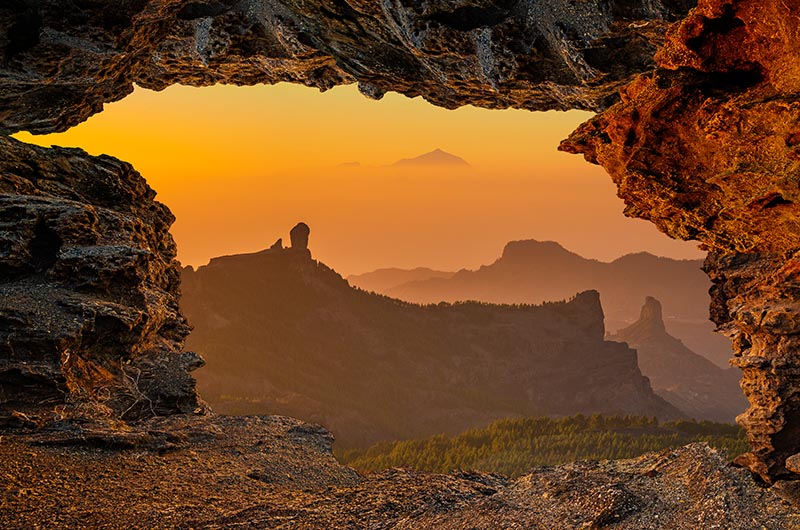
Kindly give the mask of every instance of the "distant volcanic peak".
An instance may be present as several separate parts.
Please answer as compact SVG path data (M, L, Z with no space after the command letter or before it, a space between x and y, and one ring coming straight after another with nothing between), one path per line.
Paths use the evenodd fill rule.
M638 252L626 254L616 259L612 262L618 263L625 262L648 262L655 261L661 259L672 259L670 258L664 258L650 253L645 251L641 251L643 252Z
M412 166L423 167L427 166L467 167L471 167L469 163L462 158L437 148L432 151L413 158L399 160L391 165L393 167L408 167Z

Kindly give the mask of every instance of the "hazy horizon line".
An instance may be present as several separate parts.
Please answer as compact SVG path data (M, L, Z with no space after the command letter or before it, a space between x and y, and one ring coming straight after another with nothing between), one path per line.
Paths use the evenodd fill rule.
M544 239L529 238L525 239L514 239L505 242L498 256L491 263L481 263L474 267L466 266L455 269L447 269L423 264L408 266L388 265L369 268L360 272L347 272L331 267L344 278L372 273L384 270L399 270L408 271L416 269L426 269L439 272L456 273L463 271L474 271L486 266L492 265L502 258L504 250L509 244L519 242L554 243L566 251L586 260L609 264L628 256L644 254L657 258L688 262L695 261L704 261L703 257L693 258L678 258L656 254L645 250L627 252L608 260L584 255L568 248L561 242L551 239ZM210 264L211 260L223 257L254 254L270 249L269 245L255 250L244 250L236 252L220 254L211 257L203 264L185 263L178 258L181 267L191 267L196 270ZM316 256L313 250L313 242L308 246L314 260L327 264L326 260ZM275 239L283 239L287 238L281 237Z

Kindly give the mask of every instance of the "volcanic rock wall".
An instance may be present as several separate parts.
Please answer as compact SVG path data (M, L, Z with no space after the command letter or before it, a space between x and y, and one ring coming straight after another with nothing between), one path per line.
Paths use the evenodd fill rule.
M752 406L737 419L747 430L754 450L738 461L769 480L791 474L783 467L786 459L800 450L800 261L797 255L800 245L800 51L796 45L800 36L799 1L702 1L689 17L669 30L667 44L655 55L659 67L653 74L641 76L623 91L621 101L574 132L561 146L563 150L582 153L590 161L607 168L626 204L625 214L649 220L673 238L700 240L710 252L705 267L713 282L711 318L734 341L734 364L744 370L742 386Z
M64 130L132 91L132 82L157 89L178 82L200 86L220 82L247 84L292 81L322 88L357 81L363 93L374 98L391 89L448 107L470 104L493 108L515 107L533 110L576 108L603 110L616 100L615 91L624 85L621 101L579 129L562 147L607 168L627 205L625 214L648 219L672 237L699 240L712 252L706 266L715 284L712 317L733 339L751 409L741 417L755 448L742 462L769 480L791 476L784 462L800 450L800 370L796 348L800 327L797 252L800 248L797 204L800 133L799 0L701 0L697 8L672 30L653 67L652 52L662 44L665 23L683 18L693 2L677 0L643 0L639 2L454 0L444 2L352 0L284 1L234 0L123 0L110 9L100 1L12 0L0 6L0 132ZM5 217L9 271L48 271L44 277L80 278L77 258L70 266L65 251L52 252L57 239L67 237L28 212L32 205L9 210ZM31 150L33 159L74 160L74 152ZM30 347L31 358L44 366L56 366L54 354L46 361ZM120 200L136 210L148 200L130 196ZM31 192L6 186L4 201ZM135 306L148 315L152 302L145 298ZM3 359L13 359L22 346L3 350ZM15 317L5 320L22 329L32 326ZM98 175L88 162L78 171ZM14 250L18 238L29 250ZM174 287L162 287L160 292L174 294ZM101 159L97 168L106 167L111 159Z
M190 412L200 406L188 370L201 366L203 361L192 353L179 353L189 328L178 310L179 271L175 259L176 247L168 230L174 219L168 208L153 200L155 193L130 165L107 156L93 157L78 149L43 149L0 136L0 350L0 423L34 422L42 424L75 416L102 422L115 418L134 419L143 416Z
M315 2L295 0L127 0L115 2L113 10L101 1L75 2L64 0L14 0L0 5L0 45L5 53L0 74L0 132L24 130L40 133L64 130L102 109L102 103L120 99L132 91L134 83L159 90L175 83L203 86L219 83L248 85L289 81L325 89L357 81L363 94L377 99L389 90L423 98L450 109L469 103L490 108L518 107L532 110L581 108L597 110L616 98L616 91L638 73L653 68L652 55L661 43L666 22L680 19L695 2L688 0L584 1L577 3L566 0L464 0L428 1L326 0Z

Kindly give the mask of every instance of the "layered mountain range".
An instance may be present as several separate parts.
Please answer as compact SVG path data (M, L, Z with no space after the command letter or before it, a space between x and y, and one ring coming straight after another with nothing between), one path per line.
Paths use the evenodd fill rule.
M642 302L647 296L652 296L663 302L668 332L685 342L690 349L708 358L721 367L727 368L731 352L730 340L715 332L708 315L710 282L702 270L702 260L679 260L655 256L648 253L629 254L609 263L585 258L552 241L521 240L509 242L497 260L476 270L462 270L450 273L421 268L412 270L386 269L347 277L353 285L414 303L437 303L441 301L477 300L494 303L521 303L536 304L548 301L565 299L580 291L594 288L600 292L607 329L612 332L627 326L637 320Z
M336 272L312 258L303 244L284 249L278 245L258 253L217 258L198 270L184 269L182 308L194 327L187 344L206 358L209 369L197 373L202 393L218 411L232 413L281 413L326 424L345 445L365 445L381 440L417 437L441 432L454 433L509 416L585 414L641 414L673 419L683 414L652 393L648 380L638 370L635 351L623 344L604 340L603 314L597 291L584 291L567 302L515 306L478 303L415 305L353 288Z

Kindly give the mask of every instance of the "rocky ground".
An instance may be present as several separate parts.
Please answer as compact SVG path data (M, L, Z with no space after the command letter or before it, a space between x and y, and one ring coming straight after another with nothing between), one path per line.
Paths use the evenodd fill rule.
M137 424L127 431L78 429L64 425L46 430L8 430L0 439L0 527L10 529L94 528L101 529L220 529L224 528L317 529L421 529L586 529L607 528L631 530L656 529L795 530L800 528L800 514L776 489L759 486L749 472L729 466L724 456L700 443L627 461L585 462L539 469L514 481L500 475L466 472L438 476L395 469L365 476L337 463L331 453L332 436L320 427L284 417L231 417L208 415L159 418Z

